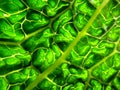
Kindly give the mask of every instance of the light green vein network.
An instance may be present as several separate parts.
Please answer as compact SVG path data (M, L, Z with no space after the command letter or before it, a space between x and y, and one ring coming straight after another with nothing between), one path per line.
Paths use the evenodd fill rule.
M77 36L74 40L69 46L66 51L62 54L60 58L57 60L56 61L53 65L44 71L43 73L39 74L35 81L34 81L29 85L28 86L25 90L32 90L36 85L37 87L37 84L41 82L44 78L46 78L48 74L49 74L57 67L62 63L65 62L66 57L67 57L70 52L82 37L86 35L88 29L92 24L93 22L100 13L101 11L106 5L109 1L110 0L104 0L101 5L97 8L93 15L90 19L86 25L82 30L83 31L79 32Z

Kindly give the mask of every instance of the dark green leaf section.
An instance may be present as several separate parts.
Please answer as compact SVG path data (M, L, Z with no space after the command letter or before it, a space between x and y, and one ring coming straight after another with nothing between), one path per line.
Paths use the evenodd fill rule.
M21 11L23 12L18 12L14 14L10 15L10 17L8 17L9 22L12 24L14 24L22 22L25 17L27 13L27 11L25 10Z
M120 90L120 36L120 0L0 0L0 90Z
M33 65L39 69L40 71L41 72L42 72L47 69L47 68L53 64L54 64L54 63L59 56L60 58L61 52L58 46L54 44L50 46L52 47L51 48L47 48L43 47L39 48L33 55L33 60L32 58L33 62Z
M52 38L54 35L51 30L52 29L48 28L44 30L32 37L31 37L24 42L23 41L22 45L27 51L32 52L41 46L42 47L43 47L47 48L51 46L51 42L53 41Z
M9 84L6 80L5 78L1 77L0 78L0 84L1 90L7 90L7 88Z
M6 40L11 41L19 41L24 39L24 35L21 28L20 29L20 25L21 24L17 23L13 26L6 20L4 19L0 19L0 24L1 22L0 27L0 40L3 41L8 41Z
M47 1L45 0L34 0L36 1L30 0L24 0L24 1L28 7L29 7L36 10L41 10L47 3Z
M68 4L70 3L64 2L61 0L48 0L47 4L45 8L45 12L48 16L53 17L54 16L63 10L70 5Z
M0 6L0 24L1 22L0 27L0 40L3 41L9 41L7 42L12 41L13 43L13 41L17 42L23 40L24 38L24 34L22 30L21 26L20 22L21 23L25 17L27 12L26 13L26 8L24 4L22 4L22 2L18 0L13 0L15 1L11 0L13 1L7 0L4 1L2 0ZM20 25L18 25L19 23ZM17 24L17 28L16 26Z
M73 5L73 10L72 10L74 15L73 22L76 28L78 28L79 31L81 31L85 25L86 25L88 21L95 11L96 8L91 5L92 4L88 2L89 0L88 1L84 0L83 1L81 0L75 0L74 4Z
M43 13L44 11L46 15L52 17L59 13L59 12L69 5L69 3L59 0L54 0L56 1L52 0L35 0L37 1L29 0L24 0L24 1L27 5L29 7L35 10L37 10L42 11L43 9Z
M65 51L69 45L74 39L77 35L77 30L75 30L74 26L71 21L72 19L72 15L73 15L71 10L67 10L64 14L63 12L63 16L62 14L53 24L53 28L55 35L53 38L54 42L59 46L62 51Z
M11 72L7 74L4 76L0 77L0 84L1 90L24 90L27 85L30 85L28 84L35 80L36 76L37 78L38 72L32 67L26 67L28 68L23 68L16 70L13 71L15 72Z
M72 18L72 11L70 10L68 10L62 15L54 22L53 27L55 31L61 27L63 26L64 28L64 24L68 23Z
M21 47L17 46L10 46L4 45L0 45L0 70L2 70L0 73L0 75L3 75L10 72L18 69L23 68L26 66L28 66L30 63L31 58L30 54Z
M49 23L49 19L44 15L40 13L33 10L29 10L27 14L26 19L23 24L23 28L26 34L27 33L31 33L40 28L47 25ZM29 26L29 27L28 28L28 26Z
M53 89L58 90L60 89L60 88L64 90L74 89L78 88L76 89L81 89L83 90L84 88L84 84L82 82L87 80L88 76L88 74L87 70L81 69L75 66L66 64L65 62L64 64L63 64L59 67L54 70L49 76L48 74L48 77L39 84L38 84L37 88L38 86L38 88L43 90L44 88L47 89L49 88L49 90L55 90Z
M6 1L2 0L0 2L0 9L2 9L4 11L10 13L8 14L12 14L20 11L21 10L25 9L26 8L24 4L21 4L23 3L19 0L11 0L13 1L9 0L4 0Z

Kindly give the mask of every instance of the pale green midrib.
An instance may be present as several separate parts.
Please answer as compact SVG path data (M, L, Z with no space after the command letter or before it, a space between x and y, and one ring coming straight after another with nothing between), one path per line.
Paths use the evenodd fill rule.
M17 43L11 42L0 41L0 45L11 45L18 46L20 44L16 42Z
M86 35L87 31L87 30L92 24L92 23L96 18L101 11L109 1L110 0L104 0L103 2L97 9L91 18L86 25L82 30L82 31L78 33L77 37L75 39L69 46L67 49L57 61L50 67L43 72L44 73L39 74L39 75L36 79L35 81L34 81L29 85L28 86L25 90L32 90L36 85L37 87L37 84L41 82L44 78L46 78L48 74L49 74L57 67L62 63L63 63L65 59L68 55L70 52L82 37Z

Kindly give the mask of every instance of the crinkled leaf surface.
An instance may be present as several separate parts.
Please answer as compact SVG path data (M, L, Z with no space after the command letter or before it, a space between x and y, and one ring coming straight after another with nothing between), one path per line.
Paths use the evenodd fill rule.
M0 90L120 90L120 0L0 0Z

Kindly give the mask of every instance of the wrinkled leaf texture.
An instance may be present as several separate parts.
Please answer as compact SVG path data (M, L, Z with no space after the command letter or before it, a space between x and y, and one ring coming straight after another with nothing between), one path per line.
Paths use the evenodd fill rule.
M0 0L0 90L120 90L120 0Z

